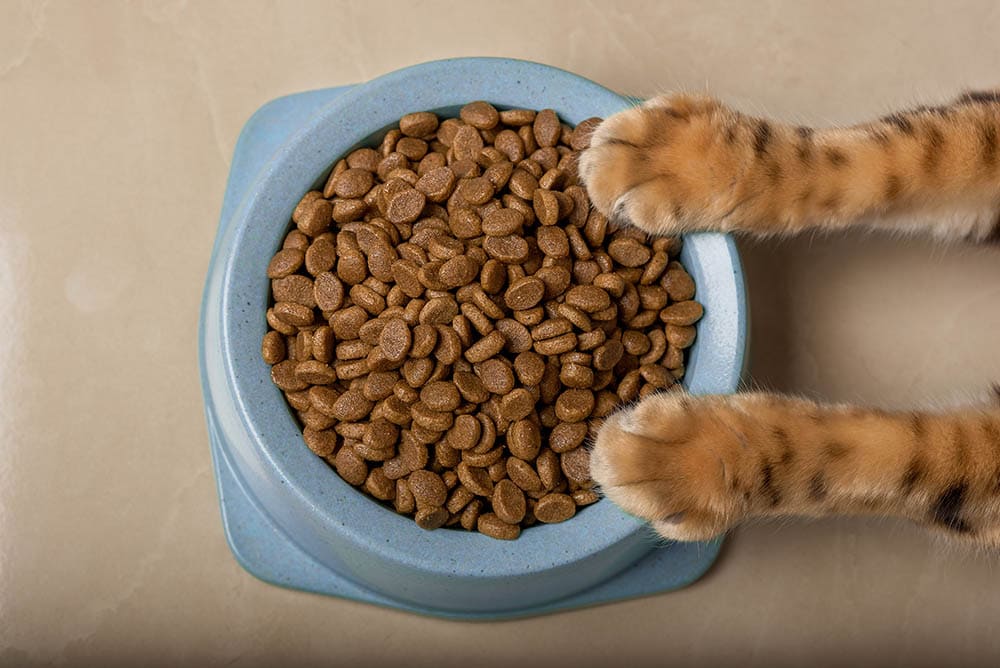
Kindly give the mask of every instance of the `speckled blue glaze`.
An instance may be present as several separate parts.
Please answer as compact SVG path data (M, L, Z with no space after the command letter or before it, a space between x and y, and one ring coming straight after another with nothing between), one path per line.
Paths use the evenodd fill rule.
M512 543L458 531L427 532L352 489L302 445L299 429L259 354L269 284L263 270L282 241L291 212L302 193L322 182L335 158L372 140L409 111L430 109L451 115L468 100L487 99L502 107L554 108L564 120L574 124L590 116L607 116L629 105L627 99L576 75L533 63L501 59L457 59L410 67L357 86L301 94L268 103L248 122L237 145L202 304L200 348L203 391L227 537L238 559L251 573L274 583L430 614L463 618L490 618L531 614L672 589L697 579L715 558L720 543L672 544L657 549L647 528L603 499L567 523L533 527ZM692 393L729 393L737 387L745 359L747 316L742 271L733 241L724 235L693 235L686 238L682 260L693 276L706 311L688 361L687 382Z

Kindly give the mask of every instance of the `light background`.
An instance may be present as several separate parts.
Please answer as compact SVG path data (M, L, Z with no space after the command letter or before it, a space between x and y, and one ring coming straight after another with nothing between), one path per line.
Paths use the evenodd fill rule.
M918 530L896 522L852 520L760 525L738 530L707 578L682 592L538 619L492 624L442 622L280 589L252 579L231 557L221 531L197 378L196 339L197 307L232 150L242 124L257 107L278 95L365 80L405 65L455 55L522 57L566 68L623 92L645 96L668 88L709 89L744 110L818 124L857 121L918 100L941 102L965 87L1000 84L1000 11L995 2L541 2L133 2L0 2L0 496L0 665L517 665L848 665L994 665L1000 660L998 559L942 547ZM767 386L833 399L902 404L982 389L1000 376L1000 251L933 247L927 242L854 235L743 246L752 297L755 377Z

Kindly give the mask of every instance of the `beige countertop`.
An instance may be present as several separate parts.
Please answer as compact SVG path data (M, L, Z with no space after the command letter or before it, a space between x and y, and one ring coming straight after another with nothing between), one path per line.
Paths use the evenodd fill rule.
M355 82L416 62L458 55L500 55L541 61L580 73L617 90L643 95L674 88L709 89L746 110L811 123L851 122L920 100L943 100L965 87L1000 84L1000 14L990 0L945 3L721 2L334 2L0 2L0 313L5 314L0 380L0 665L431 665L749 665L996 665L1000 660L998 558L942 546L921 532L898 522L851 520L758 525L735 531L708 577L677 593L535 619L485 625L439 621L269 586L251 577L233 559L223 537L198 386L196 336L199 298L235 140L248 115L269 99L293 92ZM755 377L766 386L829 398L899 404L981 389L1000 377L1000 251L933 247L926 242L853 235L743 246L752 297Z

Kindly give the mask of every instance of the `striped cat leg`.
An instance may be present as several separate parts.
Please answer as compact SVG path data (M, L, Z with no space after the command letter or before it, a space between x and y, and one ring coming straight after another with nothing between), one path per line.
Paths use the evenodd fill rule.
M744 115L709 98L685 95L663 96L609 118L598 127L580 161L580 175L596 207L609 216L626 219L652 233L669 234L701 230L737 231L760 235L794 234L809 229L839 229L853 225L880 227L903 233L930 233L945 239L1000 240L997 211L1000 203L1000 94L986 92L966 94L951 104L896 113L871 123L844 128L816 129L786 125Z
M996 403L941 412L901 412L823 404L785 396L763 393L699 397L664 392L608 417L598 433L591 457L592 474L605 495L628 512L648 520L663 537L682 540L707 539L750 517L862 514L905 517L955 536L987 545L1000 545L1000 406Z

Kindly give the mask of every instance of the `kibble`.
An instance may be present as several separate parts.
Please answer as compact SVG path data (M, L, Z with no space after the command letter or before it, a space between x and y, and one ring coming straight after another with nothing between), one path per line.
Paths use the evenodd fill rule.
M465 104L457 118L440 120L433 112L408 113L377 147L356 149L337 163L321 190L306 192L292 214L292 227L265 269L272 293L260 353L302 424L304 445L331 464L344 480L429 530L451 526L510 541L532 524L565 521L598 498L590 480L587 442L591 419L606 416L621 402L676 388L684 372L684 351L693 344L703 307L694 300L695 282L679 262L680 239L650 239L635 229L623 229L592 208L575 172L576 152L585 149L601 119L588 119L572 130L563 125L553 110L499 109L484 100Z

